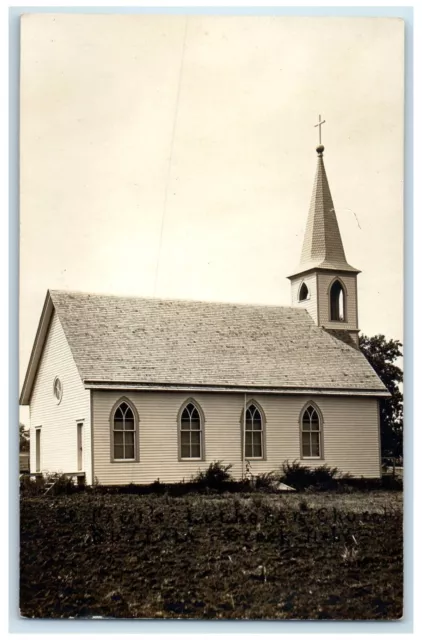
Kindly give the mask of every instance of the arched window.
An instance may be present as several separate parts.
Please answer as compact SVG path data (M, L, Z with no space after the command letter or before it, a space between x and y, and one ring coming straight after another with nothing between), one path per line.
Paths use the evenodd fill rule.
M137 426L134 412L127 402L123 401L117 407L114 412L112 422L112 459L115 461L136 461L136 432Z
M309 405L303 412L301 418L301 449L302 458L321 458L321 418L315 406Z
M299 295L299 301L303 301L308 299L309 297L309 291L307 285L303 282L300 288Z
M189 402L184 408L180 417L180 459L184 460L188 459L199 460L203 458L203 421L200 412L193 402Z
M332 285L330 289L330 313L332 321L345 321L345 296L343 287L337 279Z
M245 459L263 459L263 419L261 413L255 404L250 404L246 410L245 431L245 450L244 455Z

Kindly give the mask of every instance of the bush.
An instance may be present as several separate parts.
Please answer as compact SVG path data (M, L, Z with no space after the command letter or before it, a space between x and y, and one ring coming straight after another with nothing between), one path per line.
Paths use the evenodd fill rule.
M325 490L337 488L339 480L342 476L336 467L332 468L327 465L320 466L312 469L295 461L291 463L287 462L283 463L281 472L280 481L297 489L306 489L311 487L317 490Z
M199 485L204 489L221 491L226 488L226 484L233 482L233 478L230 471L233 465L231 464L227 465L223 465L222 461L213 461L205 471L200 470L193 479L193 482Z
M41 495L45 492L45 481L43 476L36 478L28 475L20 476L20 493L21 497L33 497Z
M284 483L297 489L303 489L313 484L312 473L311 469L309 467L302 465L296 461L291 462L293 463L284 462L281 469L280 482Z
M397 476L388 475L384 475L381 480L381 485L383 489L388 489L402 491L403 489L403 479Z
M20 479L20 495L27 497L32 497L45 495L49 496L53 496L65 494L71 494L82 490L84 488L77 486L73 478L59 472L52 472L41 475L35 477L31 476L22 476ZM46 492L48 488L48 484L54 481L54 485Z
M254 475L249 471L248 476L235 481L230 472L232 465L224 465L220 460L210 464L206 471L199 471L197 475L188 482L163 483L158 479L149 484L100 485L96 477L92 486L82 487L76 485L73 478L60 473L51 473L35 478L31 476L20 476L20 493L22 497L32 497L45 495L48 481L56 481L46 496L53 496L64 494L72 494L83 490L101 495L133 494L138 495L165 495L178 497L193 493L206 494L214 493L247 494L258 492L277 492L277 483L282 482L296 489L309 492L334 490L344 494L356 491L371 491L381 489L396 491L402 491L403 483L401 478L388 475L381 478L360 478L340 473L337 468L324 465L312 469L295 461L291 463L286 461L279 472L272 471Z
M327 465L323 465L313 469L313 474L314 480L316 484L331 483L335 483L337 479L341 476L337 467L330 467Z
M152 492L158 494L158 495L162 495L166 493L166 485L160 482L160 481L159 477L158 479L154 481L151 485Z
M254 477L254 485L256 490L272 490L274 489L278 479L276 474L273 470L269 472L265 472L258 475Z
M45 477L46 483L54 482L54 484L49 491L47 495L54 495L71 494L76 492L81 489L76 485L74 478L65 475L61 473L57 472L58 473L48 473Z

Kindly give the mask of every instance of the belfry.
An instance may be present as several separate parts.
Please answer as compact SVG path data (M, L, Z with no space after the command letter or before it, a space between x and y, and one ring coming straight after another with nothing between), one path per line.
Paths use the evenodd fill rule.
M316 323L349 344L358 345L357 276L360 271L347 262L323 160L324 146L320 143L316 149L318 156L316 173L299 265L290 277L292 288L292 305L305 307ZM321 115L319 125L321 135Z

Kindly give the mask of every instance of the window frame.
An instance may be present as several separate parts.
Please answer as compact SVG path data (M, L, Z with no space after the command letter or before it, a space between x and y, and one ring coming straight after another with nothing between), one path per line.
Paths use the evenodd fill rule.
M198 401L193 398L189 398L183 402L179 409L177 416L177 435L178 457L179 462L199 462L205 461L205 415L201 406ZM199 431L200 435L200 457L182 457L182 439L181 435L182 431L182 423L181 419L184 411L191 403L194 406L198 413L200 422L200 427Z
M113 406L110 413L110 462L118 464L123 463L133 464L139 462L139 418L137 410L133 402L124 396L119 398ZM118 409L123 403L127 404L133 413L134 421L134 430L129 432L134 433L134 458L114 458L114 435L115 431L114 426L114 422L115 414Z
M53 382L53 395L57 405L58 405L62 402L63 394L63 383L60 377L59 376L55 376ZM59 395L56 395L56 384L58 383L60 391Z
M324 424L323 415L320 408L314 401L311 400L306 402L302 409L300 413L299 420L300 446L300 459L305 460L324 460L324 432L323 428ZM305 456L303 452L303 419L306 412L310 408L314 410L318 416L319 424L319 429L317 432L311 430L306 433L319 433L319 456Z
M246 431L245 408L242 409L240 422L241 430L241 453L243 461L265 461L267 458L266 449L266 415L260 403L253 399L249 399L246 405L246 413L252 405L259 411L261 418L261 445L262 455L259 457L246 457Z
M309 300L310 298L310 293L309 288L305 280L302 280L299 286L298 291L298 302L301 303ZM301 299L301 294L303 287L306 287L306 291L307 291L306 297L302 298Z
M329 320L330 322L343 324L348 322L347 317L348 304L347 303L347 289L342 279L337 276L330 282L328 289ZM343 293L343 319L334 319L332 312L332 288L337 282L340 286Z

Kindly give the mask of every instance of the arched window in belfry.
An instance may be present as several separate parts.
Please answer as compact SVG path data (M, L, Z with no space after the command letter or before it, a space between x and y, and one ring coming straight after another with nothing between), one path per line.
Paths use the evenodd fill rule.
M345 294L344 289L341 283L337 279L332 285L330 289L330 321L345 321Z
M299 293L299 301L303 301L308 299L309 297L309 291L307 285L303 282L300 288Z

